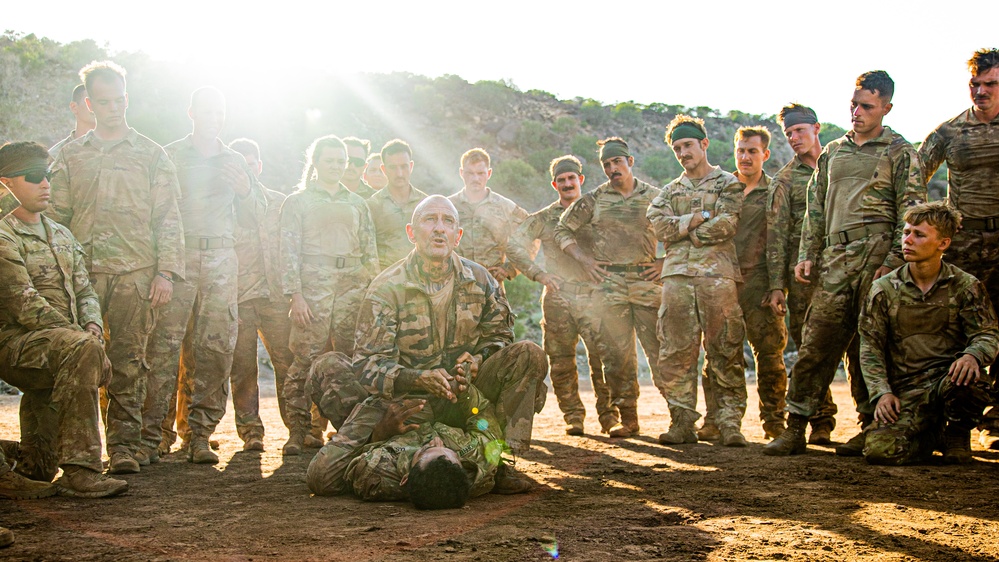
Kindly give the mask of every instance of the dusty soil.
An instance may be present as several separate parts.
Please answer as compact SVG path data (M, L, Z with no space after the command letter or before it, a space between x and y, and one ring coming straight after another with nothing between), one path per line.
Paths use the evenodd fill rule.
M109 500L50 499L0 502L0 524L15 530L17 543L0 551L0 559L23 560L526 560L857 560L999 560L999 504L999 452L984 451L975 443L976 464L956 468L939 464L906 468L871 467L861 459L837 459L830 448L812 447L807 455L783 459L766 458L759 452L764 439L752 404L745 423L749 449L728 449L707 443L664 448L654 438L669 425L665 403L653 387L642 387L640 438L615 441L593 433L583 437L566 437L553 395L536 421L535 446L517 465L540 484L534 493L517 496L484 495L457 511L419 513L405 503L364 503L350 497L311 498L302 478L311 455L282 459L279 448L288 435L279 419L272 387L264 386L262 406L268 433L264 454L243 453L229 413L216 436L221 442L221 463L216 466L193 466L175 454L127 479L132 487L126 496ZM1 396L0 401L0 438L17 436L17 397ZM844 422L852 411L846 384L837 382L834 390L842 413L834 438L842 442L856 430ZM584 394L591 414L586 430L596 431L592 394Z

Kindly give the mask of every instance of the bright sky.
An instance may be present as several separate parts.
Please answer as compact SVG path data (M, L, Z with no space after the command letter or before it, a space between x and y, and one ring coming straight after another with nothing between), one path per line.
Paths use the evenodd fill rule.
M772 114L790 100L815 107L821 120L849 128L848 105L856 76L867 70L886 69L896 82L895 107L885 122L913 142L922 140L933 127L970 106L966 61L977 48L999 46L994 24L996 4L982 0L837 2L741 1L559 2L508 0L502 2L414 1L250 2L176 0L153 8L151 4L109 0L96 4L51 0L39 3L9 3L3 9L3 28L43 36L65 43L89 37L115 51L144 51L154 58L212 65L224 72L262 73L278 78L285 72L351 73L404 71L431 77L454 73L472 82L484 79L511 79L521 90L544 89L563 99L583 96L609 103L632 100Z

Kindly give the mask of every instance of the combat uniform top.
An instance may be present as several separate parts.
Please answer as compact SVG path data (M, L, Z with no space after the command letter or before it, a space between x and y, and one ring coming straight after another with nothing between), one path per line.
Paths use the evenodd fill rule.
M793 159L780 170L769 184L767 218L767 236L766 257L768 264L773 264L768 270L770 290L786 290L794 280L793 273L797 260L807 203L807 187L814 169L804 164L796 154Z
M384 269L407 256L413 247L406 232L406 225L410 223L416 207L428 195L420 190L410 186L410 197L401 205L397 204L391 195L388 187L378 191L366 200L376 234L379 269Z
M184 277L184 234L178 206L180 191L174 165L161 146L130 129L123 139L112 141L100 140L92 130L77 141L64 146L52 168L50 217L69 228L83 247L87 257L87 270L93 273L121 274L151 267Z
M609 181L583 195L564 212L555 231L556 244L563 250L572 244L581 242L576 237L576 233L586 225L592 234L592 257L597 261L603 261L615 265L634 265L654 262L657 240L651 224L646 217L648 207L661 190L636 178L632 194L626 198L614 189Z
M371 282L361 308L357 322L354 367L359 374L361 383L370 393L389 398L405 395L422 370L452 367L463 352L481 356L482 363L491 355L513 342L513 317L506 299L500 294L497 282L482 266L453 254L451 260L455 275L443 346L438 344L433 306L418 273L418 257L414 250L406 259L386 269Z
M961 212L964 219L983 219L999 217L999 116L987 123L981 122L974 115L971 108L937 127L926 139L918 151L924 181L928 182L944 160L948 167L948 198L951 204ZM999 229L998 224L989 230Z
M732 174L725 172L716 166L709 174L694 184L685 173L663 188L662 194L655 198L648 210L648 218L655 229L655 234L663 241L666 248L662 276L681 275L685 276L727 278L738 282L742 280L733 238L737 228L743 200L743 184ZM689 225L694 214L712 210L712 217L691 231Z
M286 302L281 286L280 259L280 215L281 207L286 198L284 194L259 185L266 204L266 210L257 228L248 228L237 226L235 234L236 242L235 247L239 263L238 282L239 294L238 299L240 303L259 298L266 298L276 302Z
M91 322L103 327L98 297L91 285L82 247L67 229L43 215L41 223L48 239L41 239L30 227L12 215L0 221L0 301L0 345L11 337L31 331L53 328L81 329Z
M507 256L511 264L519 270L528 278L536 281L538 276L543 273L551 273L568 282L589 282L589 277L576 260L564 252L555 240L555 232L560 217L565 210L558 200L550 205L528 216L512 236L507 248ZM544 258L544 267L534 261L531 255L535 240L540 240ZM575 240L584 242L583 247L589 249L592 245L588 238L584 240L582 231L576 233Z
M502 267L507 271L508 277L514 277L518 271L507 260L508 243L511 236L528 215L526 211L511 200L487 188L487 196L477 203L470 202L464 189L448 198L454 205L458 212L460 225L463 231L461 242L455 251L460 255L487 268Z
M847 243L875 232L892 232L892 246L882 265L893 269L902 265L901 240L905 210L924 201L926 197L926 189L922 179L918 156L911 144L888 127L884 127L881 135L858 146L854 141L852 131L828 144L819 156L817 167L807 191L808 202L799 250L798 262L808 261L817 262L824 247Z
M886 393L899 395L908 390L929 387L946 374L953 361L964 354L974 356L986 377L984 367L991 364L999 351L999 332L996 317L984 286L976 278L954 266L944 262L938 279L925 295L914 282L907 264L876 280L873 285L859 324L861 339L861 368L873 404Z
M756 187L746 195L744 192L744 199L738 219L738 226L733 241L737 251L740 269L744 272L755 270L763 272L767 270L767 256L766 252L768 231L767 216L769 192L769 186L772 181L770 177L764 173Z

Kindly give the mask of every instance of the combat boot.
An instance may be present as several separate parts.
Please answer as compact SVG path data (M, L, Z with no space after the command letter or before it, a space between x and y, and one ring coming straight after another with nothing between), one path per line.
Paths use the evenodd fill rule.
M721 433L717 425L712 422L705 421L702 425L702 427L696 431L697 438L701 441L718 441L721 437Z
M54 495L58 490L53 484L29 479L11 469L0 475L0 497L12 499L34 499L48 497Z
M146 466L160 462L160 456L157 449L150 449L141 445L133 456L140 466Z
M256 436L251 436L244 442L243 451L248 452L252 451L257 452L264 451L264 447L263 438Z
M786 430L785 421L781 420L779 421L768 421L763 424L763 428L766 438L771 439L776 439Z
M58 488L60 495L72 497L91 498L99 498L115 496L128 491L128 483L123 480L111 478L101 473L79 466L72 465L63 468L63 475L55 483Z
M945 448L943 456L945 464L966 464L973 461L970 445L970 430L966 430L956 426L952 423L948 423L944 432L944 442Z
M670 444L690 444L698 442L698 436L694 429L695 414L693 418L688 414L682 411L675 413L671 412L671 423L668 432L661 434L658 438L658 442L665 445Z
M611 437L625 438L638 435L640 431L636 407L620 407L621 422L612 427L608 432Z
M318 437L310 433L304 436L303 441L303 447L310 448L322 448L325 443L322 437L322 434Z
M583 420L579 419L572 419L574 420L567 422L565 431L566 435L575 436L580 436L584 435L584 427Z
M720 435L723 446L730 447L740 447L740 448L748 446L748 443L744 436L738 428L733 428L726 427L720 429Z
M512 465L506 464L499 464L495 478L495 483L491 493L505 495L519 494L529 492L536 483L515 469Z
M860 417L861 428L860 432L845 443L840 445L835 448L835 452L838 456L853 457L863 456L863 451L866 439L866 428L872 423L873 419L871 416L862 413Z
M293 429L290 433L289 437L282 449L282 454L285 456L294 456L302 454L304 446L304 439L308 432L298 429Z
M204 439L192 438L189 449L188 457L188 461L195 464L216 464L220 461L218 455L212 450L208 441Z
M805 431L808 421L806 417L795 414L789 414L787 428L780 436L763 447L763 454L770 456L785 456L805 453L807 448L805 436Z
M12 532L8 529L4 527L0 527L0 548L9 546L14 543L14 536Z
M826 446L832 443L831 437L832 427L825 423L820 423L818 424L813 424L808 439L808 444L818 445L822 445Z
M123 451L116 451L111 454L109 468L110 474L132 474L140 472L140 464L130 453Z

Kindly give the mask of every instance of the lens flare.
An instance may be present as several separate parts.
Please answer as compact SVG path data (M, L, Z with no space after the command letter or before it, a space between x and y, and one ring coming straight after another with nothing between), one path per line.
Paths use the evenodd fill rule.
M547 541L542 542L542 549L554 559L559 559L559 552L557 540L554 537Z

